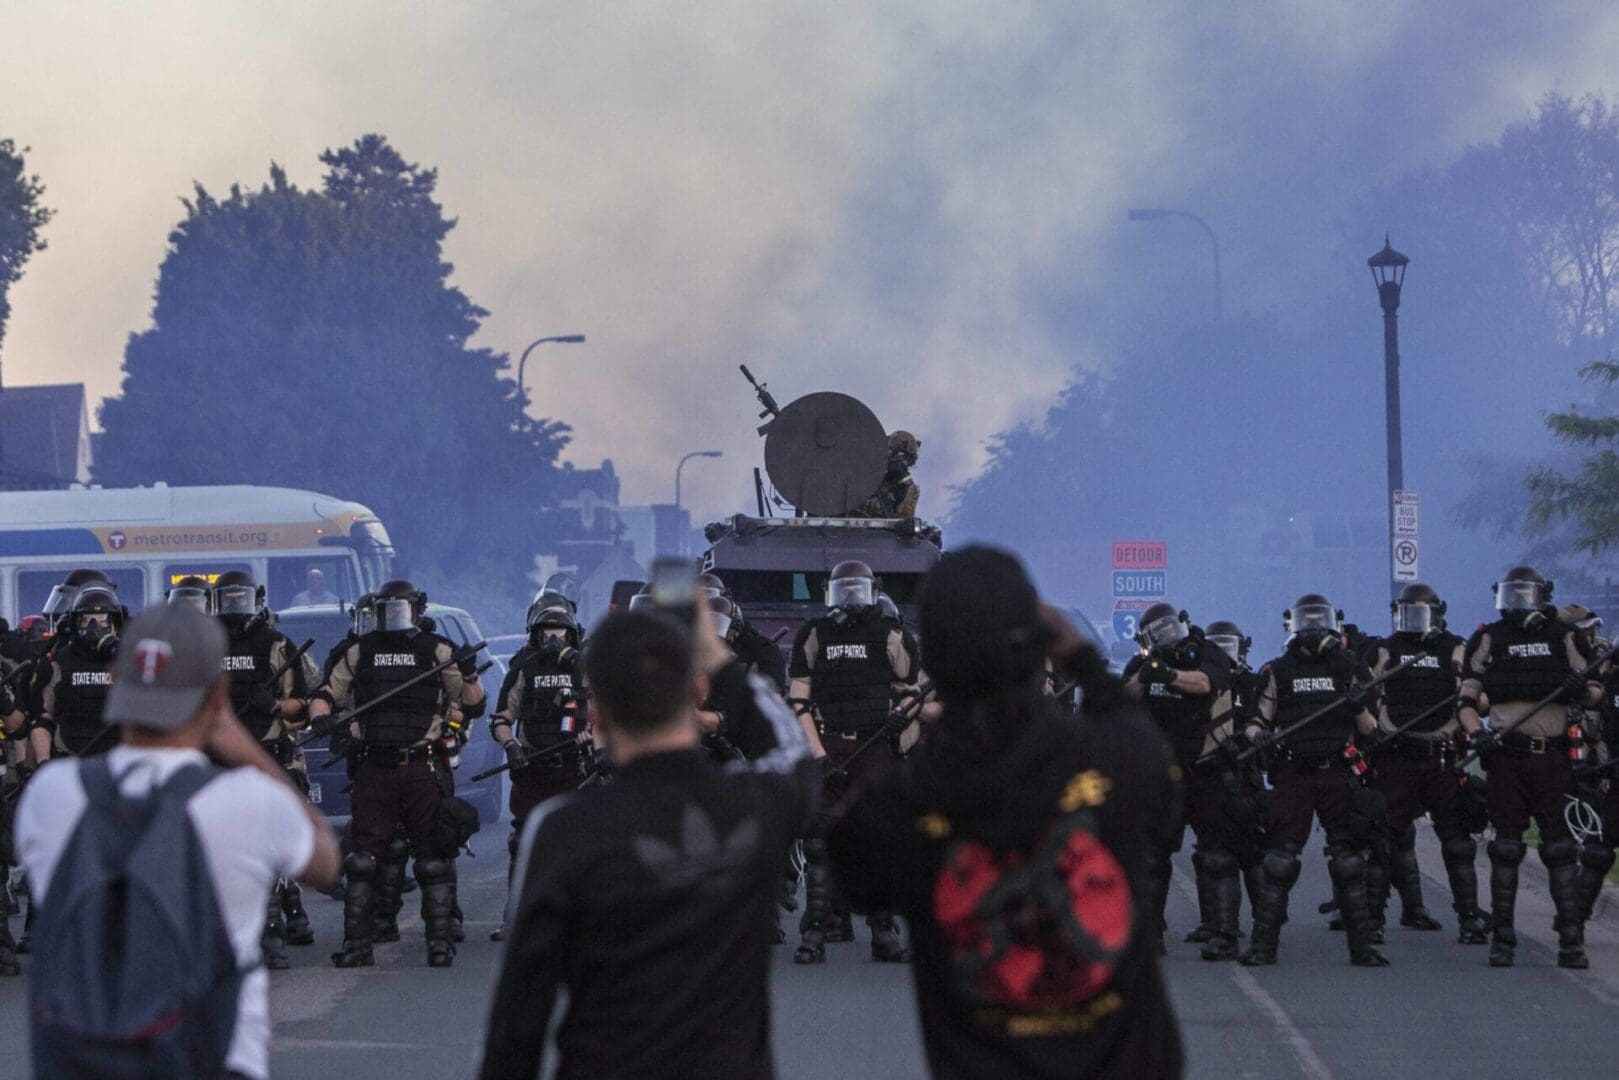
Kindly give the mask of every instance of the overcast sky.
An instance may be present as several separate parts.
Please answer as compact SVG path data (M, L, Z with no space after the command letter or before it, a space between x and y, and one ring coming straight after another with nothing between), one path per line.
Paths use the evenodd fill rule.
M831 388L863 396L888 427L909 426L924 440L923 480L934 493L973 471L987 435L1040 410L1072 363L1104 364L1121 328L1072 316L1105 298L1118 268L1150 256L1201 266L1203 240L1123 224L1123 209L1137 202L1193 206L1224 230L1228 309L1284 307L1343 224L1334 216L1364 188L1492 137L1547 91L1614 88L1619 16L1611 3L1543 3L1488 17L1473 3L977 3L424 3L0 2L0 133L26 145L58 215L13 299L4 357L7 383L84 380L95 399L116 391L126 335L147 325L155 272L190 185L260 184L272 159L306 185L319 181L318 152L372 130L386 134L408 158L440 169L440 198L460 223L448 242L459 285L492 312L477 343L514 353L539 334L586 332L588 345L543 347L529 363L540 412L572 422L576 463L615 459L629 504L671 499L674 460L687 449L724 448L727 460L687 466L687 501L706 514L744 507L758 450L751 399L734 366L745 360L782 399ZM341 407L308 388L312 416Z

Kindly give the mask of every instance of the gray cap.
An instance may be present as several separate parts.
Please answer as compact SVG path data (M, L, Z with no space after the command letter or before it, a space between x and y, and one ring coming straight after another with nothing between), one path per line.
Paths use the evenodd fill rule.
M189 607L164 605L151 608L134 619L122 633L119 650L112 671L114 681L106 701L103 718L107 723L128 724L150 729L169 730L181 728L197 711L216 682L221 678L227 638L218 620Z

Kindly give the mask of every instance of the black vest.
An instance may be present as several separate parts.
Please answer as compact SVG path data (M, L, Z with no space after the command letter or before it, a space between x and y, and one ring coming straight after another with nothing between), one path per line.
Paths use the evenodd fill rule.
M356 709L432 669L436 664L436 646L443 640L432 633L419 632L412 636L386 631L374 631L358 639L359 657L354 671L353 692ZM359 717L366 746L384 749L395 749L416 746L426 738L438 713L442 688L442 679L430 676Z
M577 692L579 685L577 665L571 670L541 658L537 652L531 652L518 667L518 678L522 680L523 697L521 710L517 718L517 735L524 745L531 749L542 748L556 743L562 734L561 721L564 714L564 701L559 699L565 690Z
M1280 731L1312 714L1349 691L1359 663L1346 650L1340 649L1323 658L1308 655L1291 646L1285 654L1268 666L1275 680L1277 699L1275 729ZM1293 755L1303 758L1319 758L1340 752L1355 734L1355 720L1360 708L1347 701L1287 738L1285 746Z
M252 700L259 690L264 689L275 669L271 659L276 644L284 639L282 635L261 622L245 634L230 634L223 663L230 680L230 694L232 706L243 724L256 739L264 739L275 719L272 715L251 705Z
M1212 695L1188 695L1166 684L1153 683L1147 685L1143 704L1154 722L1164 733L1178 762L1185 764L1199 757L1210 726L1211 710L1214 699Z
M1260 688L1259 680L1256 673L1250 668L1244 664L1234 665L1229 681L1232 716L1240 722L1249 720L1256 714Z
M827 730L848 731L871 730L885 721L890 705L894 674L887 650L893 624L874 609L840 623L828 616L814 621L817 643L812 672L812 698Z
M1619 668L1610 666L1603 676L1604 698L1600 712L1602 719L1603 735L1610 752L1610 759L1619 755Z
M94 740L92 755L106 752L120 742L116 731L101 738L103 729L102 714L111 683L109 665L85 654L75 642L57 652L54 659L60 675L55 687L53 718L62 742L71 754L79 754Z
M1575 671L1569 664L1565 642L1568 627L1554 619L1547 618L1533 631L1524 630L1515 620L1497 620L1481 630L1490 636L1491 646L1488 666L1482 677L1484 691L1492 704L1536 702L1560 689L1564 679Z
M1397 727L1456 693L1460 682L1452 669L1452 659L1461 639L1446 632L1432 642L1424 643L1421 635L1413 633L1396 633L1383 640L1382 646L1388 653L1390 670L1420 654L1426 654L1405 670L1385 680L1380 686L1389 719ZM1453 714L1451 710L1441 709L1409 731L1416 732L1434 732L1450 723Z

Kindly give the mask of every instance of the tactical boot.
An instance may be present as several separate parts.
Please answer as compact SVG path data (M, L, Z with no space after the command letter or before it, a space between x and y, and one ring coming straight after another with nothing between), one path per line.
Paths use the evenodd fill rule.
M1365 860L1366 866L1363 883L1368 902L1368 913L1371 927L1379 933L1385 925L1387 905L1391 889L1391 877L1390 868L1379 855L1373 855ZM1338 901L1339 913L1338 918L1342 928L1347 932L1349 923L1336 887L1333 894Z
M456 949L453 942L454 872L451 860L437 857L417 858L415 865L415 877L421 887L421 913L427 940L428 965L436 968L452 966Z
M1185 943L1208 943L1215 934L1217 914L1212 881L1207 865L1209 857L1199 849L1193 853L1191 860L1194 869L1196 892L1200 915L1199 925L1185 935Z
M265 966L271 970L286 970L292 965L287 952L286 925L279 897L272 893L269 900L266 922L261 935L261 948Z
M294 946L307 946L314 944L314 937L307 913L302 904L301 890L296 882L285 882L281 894L282 908L285 918L287 944Z
M1210 913L1212 917L1212 934L1200 954L1205 961L1226 961L1238 958L1238 914L1242 897L1242 886L1236 870L1235 859L1227 854L1230 861L1229 872L1209 875ZM1216 870L1226 868L1216 859Z
M1453 908L1459 920L1458 944L1483 945L1488 943L1489 919L1478 905L1478 882L1476 866L1476 844L1469 834L1447 837L1440 846L1453 898Z
M1496 967L1513 967L1517 941L1514 927L1516 898L1520 865L1526 850L1521 840L1504 840L1498 837L1487 846L1491 867L1490 885L1492 902L1493 938L1489 955L1489 965Z
M1571 859L1566 862L1554 861L1547 868L1549 886L1557 914L1553 924L1559 939L1558 963L1560 967L1581 970L1590 967L1584 945L1583 894L1580 885L1578 864ZM1543 858L1553 858L1550 854L1553 844L1542 850ZM1572 856L1572 841L1568 841L1568 847Z
M889 963L908 963L911 959L911 951L905 947L895 923L891 915L885 913L871 915L867 920L871 933L871 953L873 961Z
M1241 868L1243 887L1247 899L1251 918L1254 909L1257 905L1257 899L1263 887L1263 881L1262 862L1257 862ZM1242 936L1239 927L1239 937Z
M1299 876L1300 866L1297 853L1282 849L1273 849L1264 857L1262 886L1254 905L1254 918L1249 950L1241 956L1239 962L1245 966L1268 966L1276 963L1280 929L1286 918L1288 893Z
M501 942L505 940L506 932L506 928L504 922L495 928L489 935L490 942Z
M9 926L9 919L0 918L0 977L19 976L22 971L21 965L18 959L13 938Z
M855 937L852 925L852 915L848 910L834 911L826 926L825 939L829 943L846 943L855 941Z
M1366 882L1368 864L1364 856L1355 849L1338 849L1329 860L1328 869L1345 927L1351 963L1356 966L1379 967L1387 965L1388 961L1374 946L1376 942Z
M1420 868L1415 849L1415 828L1397 840L1395 848L1391 855L1390 874L1394 888L1401 898L1402 907L1401 926L1424 931L1438 931L1444 927L1426 910L1423 900Z
M374 858L361 852L351 852L345 860L345 882L343 925L343 944L340 951L332 955L333 962L339 969L374 965L371 941L374 928L373 906L378 865Z
M396 841L389 849L387 858L379 862L375 902L376 929L373 940L379 943L399 942L398 916L402 906L402 897L407 883L406 866L407 847L403 841Z
M824 841L806 840L805 845L807 861L805 876L805 909L800 922L801 941L794 954L794 962L798 964L816 964L825 962L825 946L827 939L827 926L835 917L830 909L830 871L825 861Z

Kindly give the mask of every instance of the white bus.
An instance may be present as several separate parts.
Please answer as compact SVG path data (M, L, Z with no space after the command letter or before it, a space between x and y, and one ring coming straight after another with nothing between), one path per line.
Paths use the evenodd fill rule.
M383 523L365 506L314 492L275 487L227 486L170 487L161 483L149 487L0 493L0 612L15 626L20 617L39 612L52 588L73 568L90 567L106 573L131 612L162 601L168 588L190 573L210 579L227 570L246 570L267 587L267 600L274 609L304 601L312 569L322 572L325 592L340 601L351 601L389 578L394 551Z

